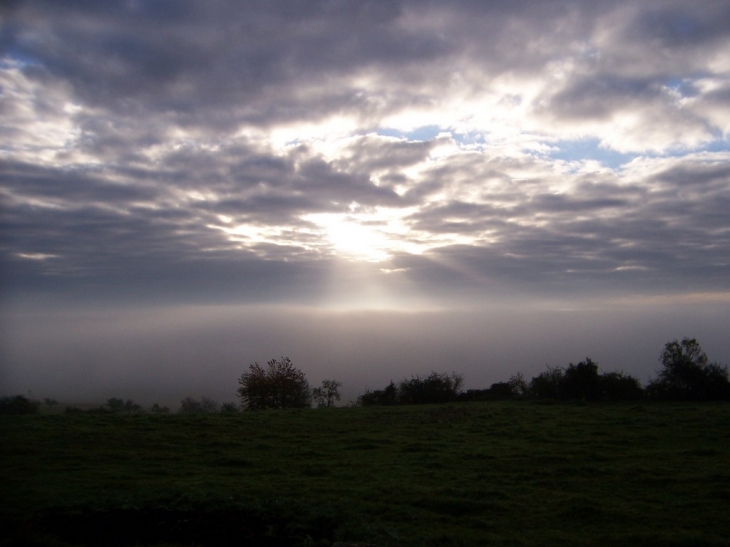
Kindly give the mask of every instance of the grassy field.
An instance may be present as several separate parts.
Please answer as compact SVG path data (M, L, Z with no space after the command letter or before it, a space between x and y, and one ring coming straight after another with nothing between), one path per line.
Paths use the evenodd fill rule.
M235 415L171 416L0 416L2 447L0 466L2 545L190 545L330 545L336 542L365 542L385 546L580 546L600 545L709 546L730 545L730 404L548 405L506 402L414 407L321 409L300 411L264 411Z

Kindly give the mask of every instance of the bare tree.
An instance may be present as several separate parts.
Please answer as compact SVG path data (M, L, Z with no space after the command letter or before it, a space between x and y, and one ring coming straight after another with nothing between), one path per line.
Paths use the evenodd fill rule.
M340 382L333 380L323 380L321 387L313 389L312 394L314 400L319 408L326 407L330 407L334 406L335 402L340 400L341 396L339 392L339 388L342 384Z
M308 408L311 403L311 392L305 374L299 369L295 368L287 356L280 359L272 359L267 364L267 369L255 363L249 366L249 371L243 374L239 379L239 387L237 391L243 409L252 410L278 408Z

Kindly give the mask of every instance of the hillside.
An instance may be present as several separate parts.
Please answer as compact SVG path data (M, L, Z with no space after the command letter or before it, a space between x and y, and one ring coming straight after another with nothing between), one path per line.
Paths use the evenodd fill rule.
M366 542L383 546L540 545L727 545L730 529L725 509L730 499L730 404L541 405L518 402L502 402L387 408L346 408L294 411L266 411L229 415L110 416L72 415L0 416L3 541L0 545L161 545L330 545L336 542Z

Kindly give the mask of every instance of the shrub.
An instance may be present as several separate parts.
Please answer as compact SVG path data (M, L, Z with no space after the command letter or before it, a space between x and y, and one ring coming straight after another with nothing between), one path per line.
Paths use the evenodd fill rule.
M7 396L0 399L0 414L35 414L39 412L39 403L35 401L32 401L22 395L17 395L13 396Z
M603 373L600 377L600 396L602 400L622 401L628 401L641 399L645 395L638 379L622 372Z
M422 378L417 376L407 380L402 380L397 386L391 381L387 387L381 390L369 390L357 398L360 406L386 405L433 404L449 402L458 400L460 396L460 390L463 383L463 377L455 373L449 374L432 372L429 376Z
M449 402L457 399L463 382L463 377L454 373L450 374L433 372L425 378L414 377L409 380L404 380L399 384L398 393L398 400L400 404L432 404Z
M528 394L538 399L577 400L587 401L608 400L633 400L640 399L643 395L643 391L637 379L622 372L615 372L599 374L598 365L589 358L577 364L570 363L566 369L548 366L546 371L533 378L527 389ZM514 386L518 382L512 382Z
M551 367L546 365L547 370L532 379L529 385L529 393L534 397L541 399L559 399L563 398L563 370L558 367Z
M361 406L388 406L398 404L398 387L391 381L387 387L382 390L368 390L363 394L358 397L357 403Z

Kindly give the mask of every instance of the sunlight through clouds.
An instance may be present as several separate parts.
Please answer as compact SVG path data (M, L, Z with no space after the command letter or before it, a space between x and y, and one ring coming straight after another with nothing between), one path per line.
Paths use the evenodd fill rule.
M389 259L394 252L402 252L420 254L428 247L404 238L408 232L408 228L402 221L403 212L379 208L372 211L363 211L359 204L351 203L349 213L325 213L304 215L301 219L317 225L323 231L326 238L336 254L354 260L364 260L370 262L379 262Z
M730 282L730 3L710 0L589 1L501 2L395 0L391 2L213 2L140 2L12 2L1 9L5 33L0 45L0 212L0 281L6 301L61 300L72 303L229 303L357 309L463 309L549 301L557 309L577 309L595 299L623 301L660 298L679 303L685 294L728 294Z

